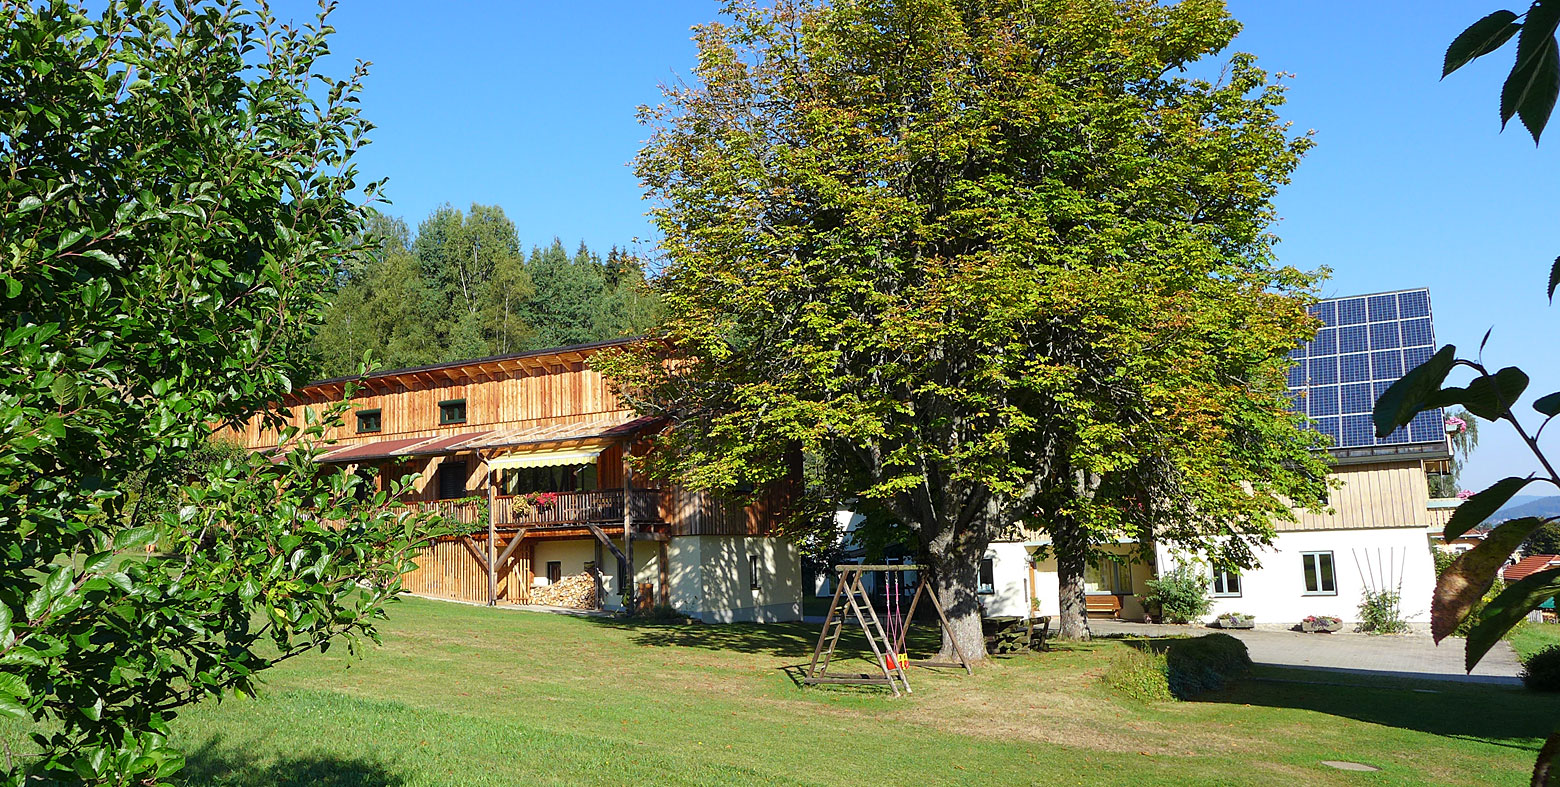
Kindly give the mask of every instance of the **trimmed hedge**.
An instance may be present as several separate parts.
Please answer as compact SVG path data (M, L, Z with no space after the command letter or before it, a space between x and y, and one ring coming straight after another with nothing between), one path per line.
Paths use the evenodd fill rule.
M1245 644L1228 634L1215 633L1199 637L1132 641L1127 643L1132 649L1118 656L1107 669L1104 678L1109 686L1127 695L1143 701L1184 700L1205 692L1219 689L1248 673L1252 665Z
M1524 661L1520 676L1524 684L1529 690L1545 692L1560 692L1560 645L1553 645L1535 653Z

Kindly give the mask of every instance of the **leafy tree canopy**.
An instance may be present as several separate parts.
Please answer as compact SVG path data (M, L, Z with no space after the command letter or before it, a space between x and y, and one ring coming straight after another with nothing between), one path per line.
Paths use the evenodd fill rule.
M954 616L954 636L980 653L975 569L988 543L1023 520L1048 531L1080 576L1091 543L1115 534L1148 534L1216 552L1218 561L1244 564L1291 502L1316 500L1324 474L1313 437L1287 409L1285 354L1315 330L1304 309L1311 276L1273 263L1270 200L1311 142L1289 136L1275 113L1283 92L1247 55L1234 55L1220 83L1180 77L1176 71L1227 46L1239 28L1218 2L996 2L859 2L730 4L730 21L699 27L697 83L669 88L665 106L641 111L655 131L636 164L652 198L669 263L656 283L666 312L656 343L598 360L639 408L678 417L656 470L702 488L777 481L794 443L819 456L841 489L911 527Z
M510 353L643 334L656 317L657 300L647 287L645 269L638 258L613 246L604 261L583 244L571 257L556 238L547 248L535 247L525 256L514 225L499 207L473 204L466 213L446 205L434 210L412 235L401 220L378 214L371 216L364 235L366 249L342 262L331 304L315 345L327 375L349 375L367 351L393 368Z
M332 281L350 274L364 215L354 196L379 184L360 184L353 160L371 126L355 109L363 65L343 80L319 74L314 65L328 53L326 11L312 25L293 27L227 2L103 2L94 16L65 1L0 0L0 299L0 699L0 715L31 724L32 750L7 750L0 783L156 783L181 769L182 756L168 744L171 723L182 706L209 697L252 692L264 669L304 652L375 635L374 621L399 591L399 577L425 524L390 508L387 493L367 494L357 477L323 472L313 460L322 425L340 415L336 407L283 434L284 450L269 458L210 446L213 426L255 417L315 373L308 351Z

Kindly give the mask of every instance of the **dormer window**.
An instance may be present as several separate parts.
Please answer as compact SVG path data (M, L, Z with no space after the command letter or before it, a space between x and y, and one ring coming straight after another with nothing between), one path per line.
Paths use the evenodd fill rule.
M466 399L445 400L439 403L439 425L463 424L467 421Z
M370 410L361 410L356 413L358 433L376 433L381 431L381 409L372 409Z

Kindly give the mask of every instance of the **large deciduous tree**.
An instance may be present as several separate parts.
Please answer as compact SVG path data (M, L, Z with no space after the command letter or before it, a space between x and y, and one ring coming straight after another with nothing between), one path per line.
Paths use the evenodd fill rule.
M206 449L214 425L261 415L314 372L308 348L332 281L358 249L364 213L353 159L370 128L354 105L364 67L341 80L317 72L330 32L323 12L315 24L295 27L227 2L103 2L93 15L69 2L0 1L0 342L0 715L34 722L32 746L5 751L3 783L155 783L179 770L183 758L168 743L171 721L189 702L253 690L264 669L303 652L375 634L374 621L394 596L423 523L392 509L386 493L367 493L357 476L322 472L314 461L323 423L340 416L340 405L281 435L284 450L268 457Z
M666 313L655 343L597 358L636 407L675 416L656 470L701 488L777 481L795 443L816 457L826 478L911 529L953 619L944 643L983 653L976 596L978 562L990 542L1025 521L1049 531L1065 570L1079 582L1092 545L1114 531L1147 532L1245 563L1290 501L1315 499L1324 473L1283 393L1286 353L1315 329L1304 312L1308 276L1273 264L1270 199L1310 142L1290 138L1275 112L1283 91L1245 55L1233 56L1218 83L1186 78L1181 69L1226 47L1239 28L1218 2L1192 0L1169 8L1147 0L1003 2L845 0L828 5L783 1L770 8L731 3L730 21L699 27L696 82L667 88L666 104L642 112L655 131L636 162L664 237L666 265L657 282ZM1083 636L1081 594L1065 608L1077 618L1068 632Z

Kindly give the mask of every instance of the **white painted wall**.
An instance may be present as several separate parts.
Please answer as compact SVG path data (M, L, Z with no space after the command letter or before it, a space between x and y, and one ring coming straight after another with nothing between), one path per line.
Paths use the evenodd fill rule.
M1409 622L1426 623L1435 580L1426 527L1416 527L1302 531L1279 533L1272 548L1258 552L1259 567L1243 572L1241 597L1216 599L1209 619L1228 611L1255 615L1258 624L1294 624L1311 615L1326 615L1357 623L1362 593L1368 586L1396 588L1401 577L1402 615ZM1312 551L1333 551L1337 593L1333 595L1306 595L1301 553ZM1158 556L1161 571L1167 570L1188 557L1161 547Z
M1028 551L1022 543L1012 542L998 542L990 545L984 556L993 560L993 593L980 595L979 600L987 616L1024 616L1029 609L1029 598L1035 594L1034 589L1029 587L1029 564ZM1050 582L1050 594L1054 604L1056 596L1056 582L1053 570Z
M803 585L799 551L794 543L784 539L740 536L688 536L672 538L669 548L671 603L679 611L707 622L779 622L800 620ZM749 556L759 557L760 572L757 590L753 586Z

